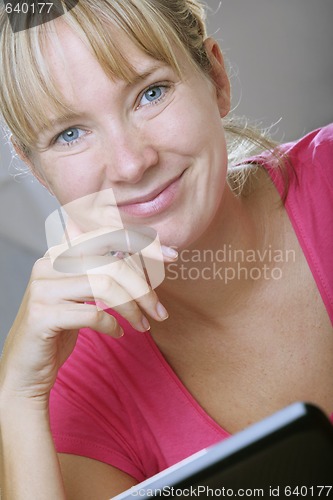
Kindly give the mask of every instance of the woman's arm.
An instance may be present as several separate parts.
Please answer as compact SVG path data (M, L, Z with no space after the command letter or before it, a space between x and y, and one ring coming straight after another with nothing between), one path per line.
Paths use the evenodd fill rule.
M14 398L7 398L2 393L0 401L1 466L1 491L3 500L53 500L64 500L66 495L59 462L51 435L47 408L35 401L14 400Z
M0 499L5 500L65 500L106 500L137 484L136 480L127 474L111 466L86 457L75 456L70 454L56 454L49 426L47 412L24 404L1 400L0 405L1 461L1 471L0 478L1 492Z
M89 458L65 454L56 454L50 430L47 412L36 407L11 401L7 401L3 398L0 403L1 468L0 480L1 492L0 499L5 500L106 500L137 484L136 480L123 472L113 467Z
M60 465L65 486L66 496L66 500L108 500L130 488L138 483L134 478L122 471L112 466L90 458L67 454L59 454Z
M36 263L21 306L12 328L6 340L0 364L0 430L2 462L1 471L2 479L1 484L3 500L63 500L83 500L81 493L76 496L68 497L52 438L49 421L49 397L60 367L67 359L75 347L79 329L86 327L114 337L120 337L123 333L115 318L93 304L97 301L110 308L116 293L127 299L116 309L137 329L147 329L142 323L143 312L158 320L163 320L158 314L158 297L143 277L121 260L117 261L110 274L87 275L73 272L81 265L81 258L66 257L66 270L72 269L73 273L56 271L48 254L47 255ZM112 485L119 492L121 473L112 467L107 486ZM143 295L134 299L131 294L132 289L146 291ZM90 476L93 485L98 499L98 481ZM151 254L159 259L160 255L155 248ZM75 483L76 479L70 476L69 483Z

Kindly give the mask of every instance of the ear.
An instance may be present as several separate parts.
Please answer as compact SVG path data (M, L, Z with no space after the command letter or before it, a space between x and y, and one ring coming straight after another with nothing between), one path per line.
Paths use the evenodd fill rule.
M204 45L206 52L211 64L210 77L215 85L221 118L225 117L230 112L230 84L225 67L224 60L219 44L213 38L208 38L204 41Z
M12 135L10 138L11 142L16 153L20 159L21 160L27 165L34 176L53 196L53 193L47 183L34 164L31 157L29 156L27 152L23 150L16 140Z

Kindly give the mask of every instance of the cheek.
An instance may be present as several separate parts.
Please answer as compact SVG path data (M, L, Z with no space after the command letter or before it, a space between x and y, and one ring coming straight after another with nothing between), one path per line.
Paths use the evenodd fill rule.
M88 152L76 155L55 158L51 155L42 159L39 163L38 171L41 178L48 189L52 192L62 206L63 205L98 190L96 161L93 152Z
M150 125L154 130L157 148L159 144L180 154L196 157L213 149L219 149L219 142L223 134L222 124L218 109L212 100L208 99L206 93L200 100L200 95L196 95L186 99L181 96L176 100L155 120Z

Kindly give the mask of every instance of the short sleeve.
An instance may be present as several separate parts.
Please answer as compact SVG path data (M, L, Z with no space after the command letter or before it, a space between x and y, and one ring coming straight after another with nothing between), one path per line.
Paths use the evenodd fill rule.
M60 370L50 398L50 413L51 429L57 452L86 456L111 465L125 472L140 482L145 479L137 449L131 422L129 416L128 401L123 401L121 394L126 398L126 393L118 387L120 382L117 376L119 372L111 354L114 346L119 341L88 329L84 329L80 332L75 350Z

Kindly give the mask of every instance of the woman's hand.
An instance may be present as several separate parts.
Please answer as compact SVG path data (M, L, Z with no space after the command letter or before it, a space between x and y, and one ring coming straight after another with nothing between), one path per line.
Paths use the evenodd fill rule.
M47 406L50 391L54 384L59 369L75 348L79 328L87 327L116 338L123 335L123 331L113 316L103 310L111 306L130 322L136 330L145 331L150 329L146 314L159 321L166 319L167 315L156 294L147 283L143 272L128 259L106 256L102 254L112 249L105 247L105 238L98 238L106 232L104 228L74 239L69 252L68 246L51 248L44 257L36 262L18 314L6 340L0 366L0 386L2 397L38 401ZM175 260L170 249L152 244L149 248L149 255L151 259L161 260L161 248L163 253L162 258L167 261ZM137 241L137 246L142 248L152 243L151 238L144 234L138 234L131 231L131 241ZM126 250L119 242L116 255ZM87 242L100 240L98 245L87 246ZM87 252L81 249L88 248Z

